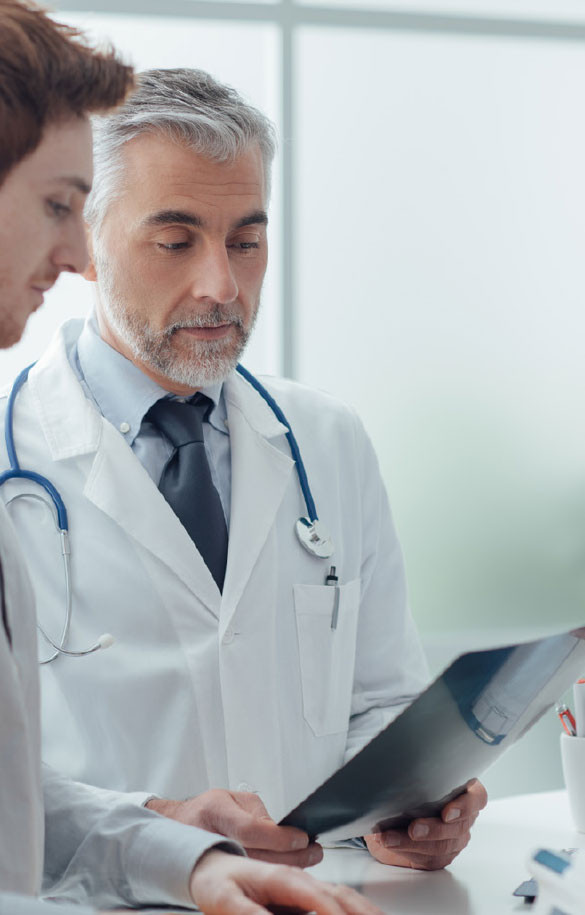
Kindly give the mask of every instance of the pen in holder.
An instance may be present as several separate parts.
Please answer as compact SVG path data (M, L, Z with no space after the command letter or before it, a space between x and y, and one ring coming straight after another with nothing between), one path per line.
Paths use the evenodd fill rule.
M585 679L580 679L573 685L574 709L577 735L581 737L585 737Z

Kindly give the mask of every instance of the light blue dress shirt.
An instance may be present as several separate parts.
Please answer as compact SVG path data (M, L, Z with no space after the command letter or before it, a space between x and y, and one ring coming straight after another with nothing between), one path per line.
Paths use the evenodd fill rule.
M75 348L70 352L70 361L86 395L113 426L121 433L157 486L164 468L174 449L168 440L150 423L144 421L144 416L153 404L170 393L145 374L133 363L104 341L99 334L95 315L91 315L87 320ZM229 531L231 488L231 449L223 385L219 383L200 390L214 403L204 426L204 441L213 481L218 490Z

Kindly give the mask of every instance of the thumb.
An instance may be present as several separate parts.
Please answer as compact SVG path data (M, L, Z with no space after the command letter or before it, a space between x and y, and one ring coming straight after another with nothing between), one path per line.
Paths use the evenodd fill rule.
M222 818L225 828L220 831L240 841L245 847L283 852L304 849L309 845L309 837L305 832L294 827L279 827L268 812L260 797L256 794L237 792L230 794L234 802Z

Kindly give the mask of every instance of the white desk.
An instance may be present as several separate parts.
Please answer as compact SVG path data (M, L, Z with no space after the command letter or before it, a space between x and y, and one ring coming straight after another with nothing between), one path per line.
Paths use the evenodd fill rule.
M512 896L512 892L528 875L525 864L531 850L541 846L554 848L585 847L585 834L576 833L571 821L565 792L559 791L491 801L475 823L469 845L447 870L428 873L384 866L374 861L367 852L356 849L326 849L324 860L309 871L322 879L349 884L362 892L386 912L397 915L498 915L523 912L529 915L530 909L520 900Z

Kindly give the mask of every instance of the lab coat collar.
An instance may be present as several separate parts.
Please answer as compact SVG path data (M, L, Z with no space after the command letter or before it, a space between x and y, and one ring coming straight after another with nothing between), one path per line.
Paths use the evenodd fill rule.
M286 433L287 429L277 418L269 406L247 380L242 377L239 373L234 371L224 382L224 395L228 411L228 426L229 420L230 407L233 414L234 409L244 415L249 426L262 436L269 439Z
M85 394L69 361L69 353L83 327L83 321L69 321L61 328L48 350L29 375L29 390L53 460L88 456L83 494L90 502L115 521L123 530L175 573L179 578L215 616L219 617L221 595L212 576L185 529L119 432L104 418Z
M126 442L131 446L140 430L143 417L151 406L168 393L131 361L108 344L100 335L95 317L93 313L85 323L77 342L76 353L81 373L87 387L101 414L117 429L121 431L129 426L129 431L124 432Z
M227 627L273 525L294 468L294 462L283 442L273 444L268 440L285 435L286 429L250 384L237 373L231 373L224 386L232 453L232 500L228 561L222 597L210 573L186 532L122 437L102 416L86 397L69 361L68 353L82 330L83 321L71 320L61 328L46 353L30 372L29 390L52 457L54 461L95 453L84 491L84 495L177 574L181 579L220 620L220 631ZM155 516L161 523L152 523Z
M108 344L100 335L96 316L93 312L86 321L77 342L77 357L84 381L101 414L116 428L124 432L125 440L132 446L140 430L143 419L150 408L160 399L171 396L168 391L148 376L133 362ZM217 383L200 389L212 402L213 406L207 420L222 434L227 434L225 423L226 412L222 397L222 383Z
M48 348L29 373L29 386L50 451L53 460L61 460L96 451L99 445L102 429L102 415L86 396L69 361L69 354L83 331L84 323L83 319L71 319L62 325L53 338ZM244 413L251 427L262 436L269 438L286 433L286 427L278 421L268 406L247 381L235 372L224 382L223 391L226 403L230 402L231 407ZM215 412L220 416L219 409L216 404ZM213 397L212 389L207 392Z
M87 399L68 358L68 351L75 342L83 327L83 319L74 319L67 322L58 330L44 354L30 371L28 385L35 408L53 460L57 461L94 452L98 449L102 432L102 418L98 411Z

